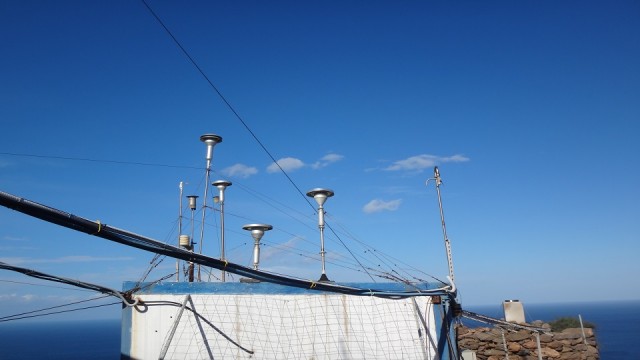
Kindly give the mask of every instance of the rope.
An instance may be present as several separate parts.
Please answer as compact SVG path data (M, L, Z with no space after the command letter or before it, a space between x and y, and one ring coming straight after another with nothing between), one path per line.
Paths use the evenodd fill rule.
M125 245L187 261L217 269L267 282L288 286L302 288L310 288L312 281L283 276L229 262L225 267L225 263L221 260L195 253L140 235L103 224L99 233L96 232L98 225L94 222L78 216L0 191L0 205L10 208L23 213L58 225L89 234ZM454 295L454 287L448 285L435 289L425 289L401 291L395 291L373 290L374 296L385 298L403 298L413 296L422 296L441 295L450 296ZM316 290L360 296L369 294L369 289L364 289L332 283L318 283L312 288ZM97 291L111 293L118 297L120 292L90 284L86 287ZM78 284L83 283L72 281Z
M83 310L91 309L101 307L119 304L122 302L114 302L112 303L104 304L100 305L90 306L79 308L67 310L64 310L53 312L43 314L39 314L27 316L15 317L7 319L4 319L0 320L0 322L5 322L23 319L51 315L76 311Z
M98 285L80 281L78 280L61 277L44 273L30 269L10 265L0 261L0 269L2 269L22 273L28 276L54 282L63 283L77 287L95 291L117 297L122 300L123 303L128 306L135 306L139 300L131 301L126 299L124 294L116 290Z
M66 304L54 306L26 312L16 314L2 317L0 317L0 321L11 321L9 320L5 320L12 318L35 313L54 309L73 305L90 301L98 300L104 298L105 298L109 295L105 295L100 297L73 302Z

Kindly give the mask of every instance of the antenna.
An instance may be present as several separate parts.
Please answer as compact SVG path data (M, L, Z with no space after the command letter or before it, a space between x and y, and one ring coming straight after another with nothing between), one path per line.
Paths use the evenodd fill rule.
M259 263L260 249L259 245L260 241L263 236L265 231L272 230L273 226L266 224L248 224L243 226L243 229L251 232L251 234L254 240L253 261L254 270L258 270Z
M221 231L221 260L225 261L225 230L224 223L225 225L224 218L224 192L227 187L232 185L232 183L228 181L222 180L217 180L211 184L219 189L219 195L218 199L220 206ZM221 272L221 281L224 282L226 281L226 273L223 269Z
M319 188L316 188L309 191L306 195L309 197L313 197L318 205L318 226L320 231L321 249L320 253L321 257L322 269L321 278L320 276L319 282L330 282L326 274L325 267L325 261L324 238L324 210L323 206L327 199L335 194L332 190Z
M429 180L435 180L435 182L437 193L440 213L442 229L449 271L449 277L452 284L455 281L451 248L450 242L447 235L445 222L442 203L441 197L440 186L442 183L439 170L437 166L434 169L434 178L426 180L428 185Z
M202 220L200 236L199 253L202 254L202 250L204 235L205 219L206 215L207 201L208 190L210 178L211 167L211 163L213 156L213 147L217 144L222 142L222 137L214 134L205 134L200 137L200 141L206 144L207 148L206 163L206 169L205 188L203 202ZM201 281L201 266L202 265L198 264L198 281Z
M182 208L183 188L184 182L180 181L179 184L179 217L178 228L179 241L178 243L180 247L182 244L182 221L183 217L182 212ZM178 258L176 261L176 282L180 282L180 261Z
M186 239L181 238L181 245L187 249L193 252L193 244L192 240L194 235L194 214L197 207L196 204L197 195L189 195L187 197L189 205L191 212L191 239L188 238ZM190 260L188 268L188 281L193 283L194 279L194 264ZM182 243L183 239L185 242L185 244Z

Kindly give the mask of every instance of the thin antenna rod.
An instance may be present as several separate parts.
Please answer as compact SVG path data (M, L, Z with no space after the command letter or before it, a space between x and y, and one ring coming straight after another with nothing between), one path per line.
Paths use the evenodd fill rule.
M191 195L186 197L189 199L189 205L191 212L191 237L189 241L188 248L192 253L194 248L193 244L194 228L194 217L195 211L197 207L196 203L197 195ZM193 283L194 279L194 263L191 261L189 261L188 268L188 281Z
M451 282L455 282L453 264L451 248L450 242L447 235L445 222L441 197L440 186L442 183L438 167L434 167L434 178L436 186L438 200L442 227L444 241L449 271L449 277Z
M324 229L325 225L324 218L324 208L323 206L327 198L332 197L334 194L333 190L317 188L309 191L306 195L309 197L313 197L318 205L318 225L320 232L321 247L320 256L321 254L322 271L320 279L317 281L322 282L330 282L326 274L325 267L325 254L326 254L324 246Z
M182 209L183 187L184 183L181 181L179 184L179 215L178 230L178 234L179 238L178 245L180 245L180 236L182 236L182 226L183 216ZM176 258L176 282L180 282L180 260Z
M225 228L224 213L225 191L226 187L233 185L231 182L223 180L217 180L211 184L219 189L219 194L218 199L220 206L220 216L221 226L220 224L221 232L221 242L220 246L221 254L221 260L225 261ZM226 281L226 273L223 269L221 272L221 281L224 282Z
M202 213L202 217L199 246L199 254L202 254L206 213L208 192L210 177L211 168L211 164L213 156L213 147L218 143L222 142L222 138L220 136L213 134L204 134L199 139L207 145L206 166L205 188L204 193ZM198 264L198 281L201 281L201 266L202 265Z

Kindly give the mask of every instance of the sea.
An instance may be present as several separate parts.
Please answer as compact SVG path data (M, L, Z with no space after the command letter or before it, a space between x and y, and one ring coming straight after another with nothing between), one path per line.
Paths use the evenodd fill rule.
M75 359L86 359L103 360L120 358L120 319L115 319L100 320L0 322L0 359L28 360L37 359L64 360ZM579 314L584 321L594 324L602 360L640 359L640 347L635 346L640 338L640 300L634 301L602 302L594 303L530 304L523 303L527 321L540 320L551 321L560 317L572 316L577 318ZM471 306L463 308L471 311L498 318L503 317L501 306Z

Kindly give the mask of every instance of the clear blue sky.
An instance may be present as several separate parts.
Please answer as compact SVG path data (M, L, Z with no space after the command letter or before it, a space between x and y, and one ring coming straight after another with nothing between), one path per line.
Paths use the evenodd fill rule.
M531 303L640 298L640 189L640 144L640 4L634 1L404 2L284 2L192 2L150 1L151 5L276 159L288 159L281 163L301 191L327 186L337 194L326 203L328 221L350 250L365 258L361 242L441 280L447 273L435 188L424 184L437 164L445 182L442 188L448 233L452 243L456 279L463 305L497 304L512 297ZM272 162L139 1L14 1L0 3L0 29L3 47L0 59L0 190L171 243L177 242L178 181L187 181L185 193L203 194L203 170L205 149L198 136L212 131L225 139L215 149L212 180L226 178L235 184L227 190L227 255L235 262L251 265L251 240L241 225L260 221L275 226L264 238L262 268L315 279L319 274L317 221L312 208L282 174L268 171ZM139 280L152 255L48 224L0 208L0 261L118 288L123 280ZM5 271L0 274L0 315L92 297L91 293L15 283L43 283ZM342 266L353 259L331 232L327 232L328 276L336 281L371 280ZM218 257L217 214L209 213L205 253ZM167 259L152 273L152 278L171 273L176 263ZM84 316L118 316L118 307ZM65 160L58 157L122 162ZM366 266L378 266L375 255ZM271 200L255 200L254 192ZM183 167L134 165L148 163Z

